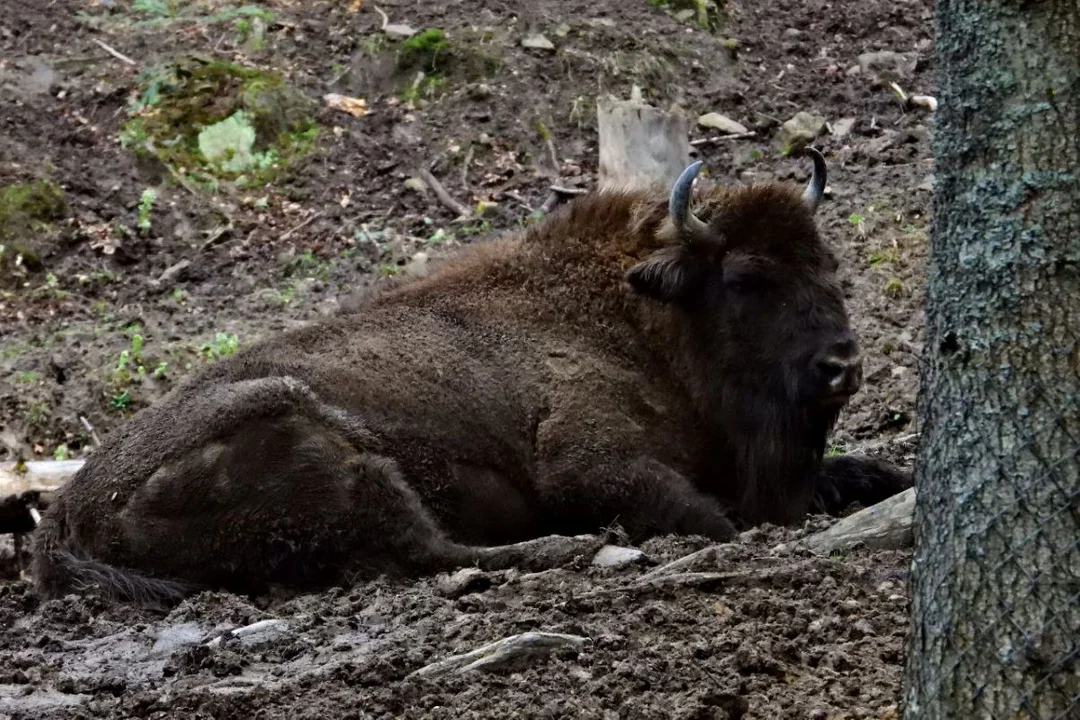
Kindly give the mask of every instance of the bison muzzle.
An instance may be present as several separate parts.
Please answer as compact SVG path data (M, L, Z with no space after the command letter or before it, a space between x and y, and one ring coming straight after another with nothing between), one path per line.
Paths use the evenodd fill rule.
M692 201L697 162L670 189L601 192L581 197L529 229L470 247L426 278L403 281L364 301L359 308L255 344L201 371L120 428L58 494L35 533L35 588L46 597L93 586L113 597L160 603L206 587L258 593L271 586L316 587L382 574L416 575L474 563L486 568L551 566L598 546L597 531L617 524L633 541L657 534L696 534L727 541L741 525L796 522L811 510L837 511L853 502L874 503L910 485L908 474L867 458L823 458L827 434L861 380L861 362L836 277L837 261L818 234L812 217L823 193L826 170L822 155L810 150L815 169L805 192L781 183L706 188Z

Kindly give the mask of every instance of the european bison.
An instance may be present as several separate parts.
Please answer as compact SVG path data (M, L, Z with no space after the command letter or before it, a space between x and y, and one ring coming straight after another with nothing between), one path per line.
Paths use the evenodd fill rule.
M717 187L699 193L697 215L689 209L698 162L686 169L670 191L602 192L582 197L527 230L472 247L427 278L407 281L366 301L362 308L258 343L202 371L120 429L61 491L36 531L34 572L37 590L46 597L94 585L115 596L162 603L203 587L254 593L275 585L313 587L378 573L420 574L474 563L490 568L552 564L599 545L592 533L616 523L633 539L673 532L729 540L739 524L796 522L814 507L832 512L853 501L873 503L909 486L908 476L869 459L823 457L826 434L862 379L859 351L835 276L837 261L818 235L812 216L822 196L827 168L820 154L811 150L815 170L804 193L787 184Z

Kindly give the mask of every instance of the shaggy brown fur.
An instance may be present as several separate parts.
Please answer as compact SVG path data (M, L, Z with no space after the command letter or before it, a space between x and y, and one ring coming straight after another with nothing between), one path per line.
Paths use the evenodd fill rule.
M742 524L796 521L813 505L832 511L854 500L873 503L907 486L910 480L890 468L854 459L822 464L824 441L843 401L822 401L814 363L824 348L855 346L834 274L836 267L796 189L783 184L707 190L697 211L715 236L711 242L686 243L668 217L665 192L586 195L527 231L470 248L430 277L409 281L367 301L359 310L266 340L210 367L125 425L62 490L36 530L36 588L46 597L95 584L117 596L160 602L206 586L254 592L274 583L308 587L380 572L423 573L473 563L488 567L553 564L597 546L593 536L505 546L550 534L591 533L616 522L634 539L665 533L700 534L723 541L736 532L727 510Z

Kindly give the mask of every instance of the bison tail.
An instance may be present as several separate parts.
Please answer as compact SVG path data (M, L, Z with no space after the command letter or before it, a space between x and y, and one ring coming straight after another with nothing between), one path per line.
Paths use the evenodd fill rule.
M146 606L165 606L173 604L196 591L196 587L175 581L158 579L99 561L80 557L61 541L61 521L54 517L45 516L35 533L32 569L35 590L39 597L50 599L72 592L95 589L109 599L127 601Z

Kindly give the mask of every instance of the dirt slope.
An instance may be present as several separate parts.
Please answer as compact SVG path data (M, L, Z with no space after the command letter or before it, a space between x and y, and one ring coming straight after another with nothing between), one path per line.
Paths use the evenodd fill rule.
M595 97L604 92L626 97L635 83L654 104L725 114L758 134L697 145L712 178L736 183L772 177L806 180L806 162L781 155L776 142L780 124L802 110L825 118L830 127L814 142L830 160L830 195L818 217L841 259L851 312L867 356L867 384L842 417L834 441L838 450L871 445L904 462L911 443L887 443L913 431L929 198L931 117L903 109L883 81L894 79L908 92L932 93L930 0L847 2L764 0L726 4L711 32L650 0L381 2L388 24L442 32L397 40L369 2L167 2L163 0L10 0L0 21L0 334L0 458L78 456L92 447L82 416L103 436L196 367L269 333L332 312L382 277L423 270L445 252L535 220L551 184L590 187L596 172ZM718 569L745 575L719 588L624 590L643 570L565 569L540 578L491 577L489 589L453 600L436 594L434 579L403 588L380 584L268 605L224 595L201 595L166 616L105 607L92 597L37 605L20 581L0 586L0 712L22 717L507 717L886 717L896 698L906 620L906 555L861 551L833 560L770 556L782 532L748 537ZM206 190L206 177L177 161L166 167L132 139L166 108L169 63L196 55L198 68L231 63L282 81L298 99L279 128L290 144L252 160L281 168L271 184ZM424 663L530 628L589 636L587 649L518 672L428 681L402 679ZM211 632L268 617L288 618L290 631L259 644L200 648ZM458 200L490 204L483 217L463 222L414 181L423 162ZM327 92L365 99L368 112L359 118L326 105ZM661 561L698 547L690 541L665 539L646 549ZM522 40L540 32L555 48L523 48ZM215 90L196 111L211 114L226 95ZM157 138L159 158L176 146L178 136ZM694 140L718 134L695 126Z

